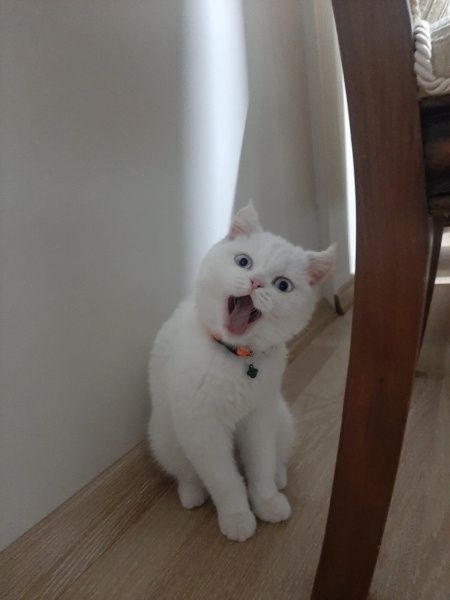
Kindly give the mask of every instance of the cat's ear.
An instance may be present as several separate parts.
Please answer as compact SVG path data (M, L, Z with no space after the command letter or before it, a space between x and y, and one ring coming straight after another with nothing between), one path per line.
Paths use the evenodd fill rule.
M308 251L306 252L307 264L307 274L309 278L309 283L311 286L315 286L322 282L331 272L334 267L336 256L336 245L332 244L327 250L320 252Z
M259 223L258 215L251 200L250 200L247 206L241 209L234 215L228 236L228 239L232 240L239 236L249 236L254 233L263 231Z

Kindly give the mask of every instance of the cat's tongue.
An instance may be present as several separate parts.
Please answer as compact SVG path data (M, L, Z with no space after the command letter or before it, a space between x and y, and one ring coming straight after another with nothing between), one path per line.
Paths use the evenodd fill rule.
M240 297L234 298L234 306L229 315L226 325L227 330L234 334L239 335L244 333L248 327L254 306L250 296L244 296Z

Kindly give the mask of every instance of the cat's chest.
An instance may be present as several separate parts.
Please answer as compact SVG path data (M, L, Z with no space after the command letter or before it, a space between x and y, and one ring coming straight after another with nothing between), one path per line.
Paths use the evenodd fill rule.
M250 360L232 355L228 356L220 352L211 362L209 371L205 373L205 388L209 392L204 402L225 416L229 416L232 420L236 422L257 407L257 404L277 399L281 379L267 360L257 356ZM248 373L251 364L251 374L255 375L257 369L256 376L252 377Z
M214 379L222 385L226 385L232 388L237 388L245 390L249 393L261 393L261 390L268 387L277 386L277 382L281 377L282 364L263 355L257 355L250 357L237 356L225 349L219 348L210 359L209 366L209 370L211 373L211 378Z
M176 396L179 402L185 403L204 412L216 414L233 425L250 412L261 402L276 401L279 393L284 362L283 352L255 355L252 359L236 356L217 343L196 346L178 358L180 366ZM257 370L256 377L250 377L248 373L250 364Z

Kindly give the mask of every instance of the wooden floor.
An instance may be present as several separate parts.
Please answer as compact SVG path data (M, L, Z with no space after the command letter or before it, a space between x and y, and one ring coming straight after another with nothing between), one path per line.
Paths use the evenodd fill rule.
M4 600L28 599L99 600L189 599L196 600L305 600L309 598L323 537L337 445L351 329L351 313L335 320L289 365L283 387L297 421L297 447L290 469L287 493L293 508L292 517L287 523L275 525L259 524L256 535L244 544L229 542L219 532L212 504L188 512L180 507L173 484L150 463L144 444L139 446L107 472L0 555L0 598ZM397 484L370 596L370 600L450 600L450 250L444 249L434 298L427 332L420 360Z

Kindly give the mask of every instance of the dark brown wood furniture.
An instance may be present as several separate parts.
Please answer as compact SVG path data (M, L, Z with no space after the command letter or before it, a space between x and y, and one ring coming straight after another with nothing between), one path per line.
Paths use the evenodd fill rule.
M352 338L339 447L326 532L312 596L313 600L364 600L367 596L377 559L398 467L423 325L430 302L443 226L450 213L449 103L447 99L430 99L419 102L413 64L413 46L410 17L406 0L383 0L369 1L333 0L348 100L354 160L357 207L357 250Z

